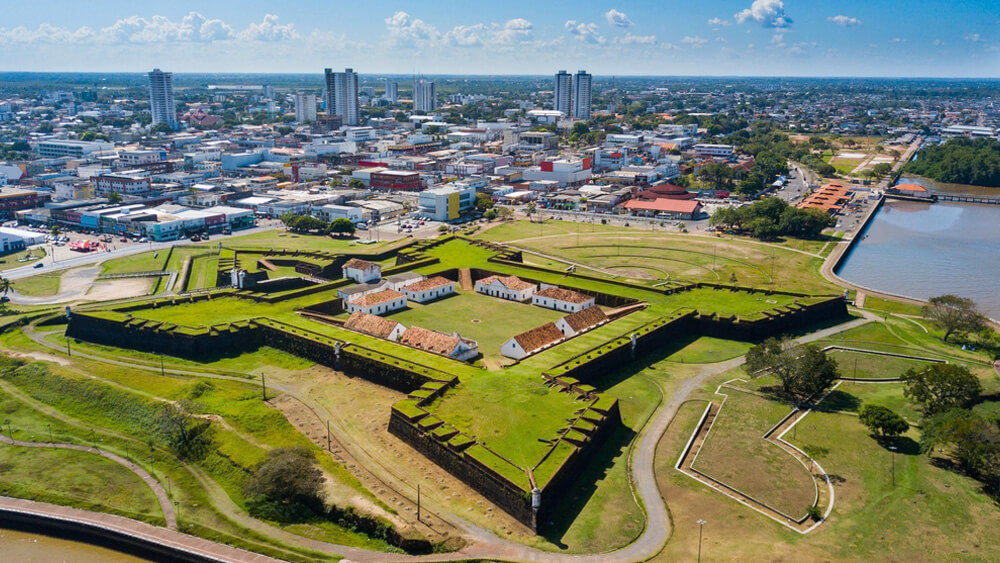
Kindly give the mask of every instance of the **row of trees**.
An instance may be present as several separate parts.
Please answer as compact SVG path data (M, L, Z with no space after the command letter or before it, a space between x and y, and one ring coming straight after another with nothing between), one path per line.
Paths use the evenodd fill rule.
M800 209L789 205L779 198L765 198L745 206L720 208L712 216L709 222L713 227L746 233L762 240L772 240L778 236L787 235L805 238L818 238L824 229L834 226L837 221L824 210L810 208Z
M356 230L355 224L348 219L344 218L335 219L329 223L311 215L304 215L288 213L280 217L280 219L287 229L294 232L306 233L309 232L323 232L340 236L349 236L354 234Z
M919 156L907 165L906 170L913 173L929 177L941 182L965 184L993 187L1000 187L1000 142L992 139L975 139L955 138L941 145L926 148L920 151Z

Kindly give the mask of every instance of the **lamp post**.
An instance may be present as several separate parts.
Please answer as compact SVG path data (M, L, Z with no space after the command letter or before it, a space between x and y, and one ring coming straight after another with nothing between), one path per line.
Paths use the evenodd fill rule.
M892 487L895 488L894 467L894 457L897 447L893 445L889 445L889 449L891 452L891 469Z
M708 522L703 519L699 519L697 522L699 526L699 533L698 556L698 563L700 563L701 557L702 544L703 530L703 526Z

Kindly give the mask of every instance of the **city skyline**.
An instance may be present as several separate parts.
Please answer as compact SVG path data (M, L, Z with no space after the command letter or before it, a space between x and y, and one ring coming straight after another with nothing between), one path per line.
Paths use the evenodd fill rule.
M390 2L373 11L370 6L325 5L310 1L277 8L272 4L226 0L206 5L187 1L146 9L115 0L84 9L72 3L59 0L7 7L6 26L0 26L0 71L46 71L141 72L157 66L176 72L307 72L329 66L362 68L369 74L550 74L553 68L586 68L595 75L931 77L1000 77L1000 5L981 0L952 5L927 1L866 3L850 1L819 5L798 0L728 0L702 5L584 1L570 7L513 1L488 10L449 1L431 5Z

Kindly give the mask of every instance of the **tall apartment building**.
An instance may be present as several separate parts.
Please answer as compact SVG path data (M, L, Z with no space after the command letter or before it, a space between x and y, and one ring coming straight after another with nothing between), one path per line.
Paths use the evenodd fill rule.
M150 105L152 116L152 125L154 126L160 123L165 123L174 129L178 128L178 124L172 88L172 72L163 72L157 68L148 74L150 97Z
M358 125L360 121L360 111L358 81L358 76L350 67L343 72L334 72L328 67L325 71L326 93L326 106L328 115L341 117L344 125Z
M383 98L391 103L398 103L398 83L393 81L387 81Z
M554 96L553 101L554 109L563 113L564 117L570 117L572 108L572 88L571 75L564 70L560 70L555 76Z
M572 116L584 120L589 120L591 115L592 95L592 76L581 69L573 78L573 106Z
M317 117L316 98L315 94L296 93L294 98L295 108L296 122L300 123L309 122L315 122Z
M436 91L434 81L419 80L414 85L414 110L424 112L434 111L436 105Z

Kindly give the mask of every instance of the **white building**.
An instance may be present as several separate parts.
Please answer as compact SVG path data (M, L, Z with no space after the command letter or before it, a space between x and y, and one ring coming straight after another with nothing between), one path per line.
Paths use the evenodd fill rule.
M572 76L564 70L560 70L555 76L554 92L553 97L553 109L565 116L571 115L572 111Z
M345 263L342 268L344 278L353 280L358 283L369 283L381 279L381 267L377 264L356 258L352 258Z
M440 276L435 276L405 286L402 290L409 300L415 301L419 303L423 303L450 295L455 294L455 282Z
M153 126L163 123L167 124L173 129L178 129L178 124L172 86L172 73L155 69L148 74L150 98L150 105Z
M475 286L475 291L482 294L520 302L524 302L528 301L537 289L537 285L520 280L517 276L501 276L493 275L476 281Z
M360 107L357 75L350 67L343 72L334 72L328 68L325 72L326 94L326 106L327 116L341 116L343 125L354 126L360 124Z
M479 355L477 342L473 340L464 338L456 333L449 334L420 327L412 326L404 332L399 341L402 344L433 353L464 361L471 360Z
M45 242L45 234L19 229L0 227L0 253L5 254L12 252L23 250L29 246Z
M554 286L550 286L535 292L532 296L532 304L535 305L560 311L573 312L578 312L595 304L595 298L575 291Z
M469 211L475 207L476 191L473 187L455 185L447 185L442 187L425 190L419 194L419 214L429 217L439 221L446 221L458 218L462 212Z
M433 111L436 107L436 90L434 81L418 80L414 86L414 111L427 112Z
M587 158L581 159L563 159L542 161L540 166L525 169L522 174L522 179L526 181L547 180L556 180L561 187L586 183L592 176L591 160Z
M345 218L350 220L354 223L358 223L364 220L362 208L338 205L329 204L313 208L313 213L316 217L329 222L339 218Z
M570 338L579 334L607 323L609 320L601 308L597 306L592 306L566 316L560 319L555 322L556 327L561 331L566 338Z
M592 76L581 69L573 78L573 117L585 120L589 120L591 115L592 97Z
M108 151L113 150L114 144L101 141L88 141L53 139L38 142L35 149L40 158L57 158L69 156L69 157L80 158L96 152Z
M398 83L393 81L387 81L386 86L385 93L383 97L385 100L391 103L398 103Z
M316 96L314 94L300 93L296 93L294 98L296 121L298 123L315 122L317 114Z
M407 303L407 299L405 295L395 290L387 289L356 298L348 302L347 307L348 311L352 313L359 311L365 313L377 315L386 314L406 307Z
M559 343L565 338L563 334L554 324L550 322L515 336L504 343L501 347L501 355L518 360Z
M408 328L397 321L358 311L351 314L344 325L345 328L380 338L385 339L396 342Z
M734 146L730 145L714 144L701 143L694 145L693 149L696 155L702 157L716 157L729 158L733 156L734 152Z

